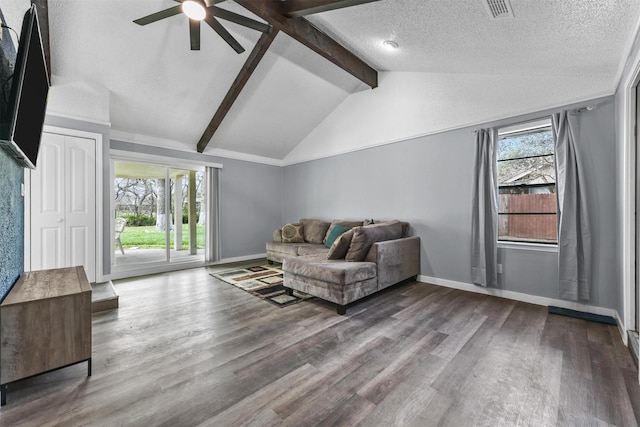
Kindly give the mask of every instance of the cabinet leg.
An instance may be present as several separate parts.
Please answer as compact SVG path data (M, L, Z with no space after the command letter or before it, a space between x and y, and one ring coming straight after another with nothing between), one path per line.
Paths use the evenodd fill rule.
M337 307L337 311L336 309L338 315L345 315L346 313L346 305L339 305L338 303Z
M92 374L92 360L90 357L88 360L88 376L90 377Z
M6 405L6 401L7 391L8 386L6 384L0 386L0 406L2 406Z

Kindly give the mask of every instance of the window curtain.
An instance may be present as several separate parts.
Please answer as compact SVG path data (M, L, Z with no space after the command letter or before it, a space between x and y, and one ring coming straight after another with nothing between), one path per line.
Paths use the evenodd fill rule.
M472 280L474 284L486 287L497 287L497 247L498 205L497 201L496 140L496 129L481 129L476 132L476 147L472 204Z
M206 187L207 191L206 206L206 221L205 244L205 262L212 262L219 261L220 257L219 242L218 235L219 237L219 169L212 167L206 167Z
M555 148L556 172L556 186L557 200L559 289L561 298L572 300L590 300L591 270L591 238L587 205L584 172L576 146L577 146L575 117L565 110L552 116L552 126Z

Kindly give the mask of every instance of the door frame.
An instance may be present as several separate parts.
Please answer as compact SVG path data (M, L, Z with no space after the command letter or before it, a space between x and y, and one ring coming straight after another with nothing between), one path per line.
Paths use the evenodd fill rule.
M619 168L617 175L617 181L620 185L618 192L619 201L618 206L621 211L617 217L622 226L618 233L621 244L622 269L621 273L623 297L623 318L620 325L623 340L625 345L629 345L628 331L635 323L636 307L640 308L640 291L637 296L635 290L636 248L635 242L637 225L635 215L637 191L636 186L636 168L636 152L640 147L636 147L636 138L634 131L636 116L636 87L640 82L640 50L635 45L639 39L640 21L635 26L632 39L630 40L628 57L620 70L621 76L615 94L616 124L616 157ZM637 132L640 138L640 123ZM640 383L640 369L637 376Z
M103 135L99 133L90 132L48 125L43 125L43 133L53 134L90 139L95 141L95 214L95 225L96 229L95 248L95 260L96 282L100 282L104 281L103 268L103 209L104 201L102 188L103 182ZM24 197L24 271L31 271L31 187L31 169L24 169L24 183L22 189L22 193Z
M115 149L111 149L109 154L110 174L110 182L113 183L115 176L115 172L114 161L133 162L137 162L157 165L167 168L167 171L172 168L194 169L212 167L222 171L223 165L219 163L210 162L205 160L193 160L182 158L177 158L143 152L138 152ZM203 261L184 262L176 263L167 262L157 263L150 263L147 266L131 268L123 267L114 272L112 265L110 273L104 277L110 280L113 280L151 274L159 273L181 269L197 267L208 265L206 258L206 247ZM114 208L113 204L115 199L113 184L109 184L109 188L110 196L108 209L111 226L113 228L114 217ZM114 242L110 242L110 251L109 262L112 263L112 259L115 248ZM167 250L169 250L169 243L167 240ZM208 217L206 221L211 221Z

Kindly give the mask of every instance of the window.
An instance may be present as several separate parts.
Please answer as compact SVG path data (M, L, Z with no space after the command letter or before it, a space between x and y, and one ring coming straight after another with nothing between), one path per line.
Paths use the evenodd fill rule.
M498 240L503 241L527 242L551 244L557 243L557 207L554 146L550 120L546 120L499 129L497 161L499 221Z

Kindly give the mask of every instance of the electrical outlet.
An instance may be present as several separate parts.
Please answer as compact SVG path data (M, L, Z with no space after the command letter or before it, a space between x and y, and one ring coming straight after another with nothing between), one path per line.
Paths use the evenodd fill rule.
M497 264L497 272L498 274L502 274L503 272L503 267L502 269L503 265L501 264Z

